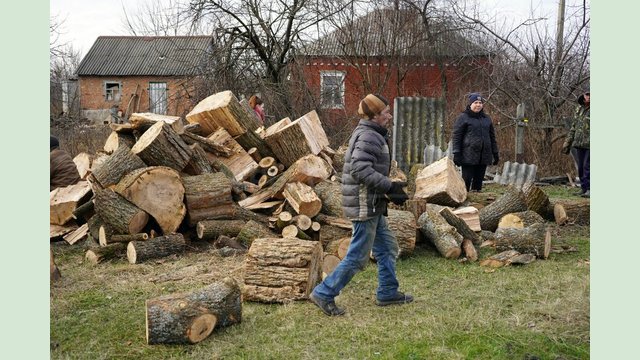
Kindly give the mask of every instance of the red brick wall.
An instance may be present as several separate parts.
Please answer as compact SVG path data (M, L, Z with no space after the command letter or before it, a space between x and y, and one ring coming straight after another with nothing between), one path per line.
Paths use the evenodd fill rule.
M124 113L132 97L136 92L140 96L139 105L135 109L135 104L131 104L130 112L149 112L149 82L167 82L168 104L167 115L184 116L195 106L194 89L193 82L180 78L156 77L144 77L131 76L127 77L79 77L80 99L80 105L82 110L110 109L113 105L117 105L120 110ZM106 81L120 82L122 84L120 101L105 101L104 82Z

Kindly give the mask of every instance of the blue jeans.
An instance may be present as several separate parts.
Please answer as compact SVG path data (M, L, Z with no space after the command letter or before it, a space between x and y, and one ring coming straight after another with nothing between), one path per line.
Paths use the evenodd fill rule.
M326 277L324 281L315 287L313 291L314 296L327 301L332 301L349 282L357 272L363 270L369 261L369 256L372 251L377 263L378 273L378 287L376 292L378 300L387 300L393 298L397 291L399 285L396 276L395 267L399 249L395 235L388 227L386 217L379 215L371 219L364 221L353 221L353 234L349 248L345 257L331 274Z

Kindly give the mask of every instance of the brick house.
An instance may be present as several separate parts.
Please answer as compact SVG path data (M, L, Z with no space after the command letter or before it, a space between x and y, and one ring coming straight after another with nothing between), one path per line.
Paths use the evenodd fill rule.
M433 22L429 36L418 13L412 10L387 8L373 11L349 23L319 39L295 57L292 76L296 80L305 83L328 122L337 122L356 116L359 101L369 92L380 93L392 101L399 96L415 96L441 98L457 101L462 93L469 91L478 79L478 67L488 67L488 53L466 39L457 31L445 29L442 23Z
M194 107L196 86L201 79L199 75L205 70L212 51L212 36L162 36L154 37L122 36L99 36L79 65L77 72L80 106L83 116L98 121L103 121L119 111L125 117L135 112L150 112L160 114L182 116Z

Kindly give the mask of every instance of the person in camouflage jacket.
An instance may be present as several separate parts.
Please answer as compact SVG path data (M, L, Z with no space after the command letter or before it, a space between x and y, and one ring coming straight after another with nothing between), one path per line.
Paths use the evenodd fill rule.
M590 197L590 92L586 91L578 97L577 101L579 105L576 110L573 122L563 146L563 153L570 154L572 146L576 150L578 171L581 185L581 195L584 197Z

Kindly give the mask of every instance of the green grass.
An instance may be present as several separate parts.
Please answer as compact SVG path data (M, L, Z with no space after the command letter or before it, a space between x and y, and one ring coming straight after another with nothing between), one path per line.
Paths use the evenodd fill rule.
M51 350L51 359L399 359L584 359L589 357L589 228L576 226L553 228L553 243L574 247L576 252L554 253L546 260L539 260L527 265L490 269L443 258L428 246L421 244L410 258L399 260L397 268L401 289L415 296L415 303L401 306L377 307L375 303L376 272L374 263L357 275L336 300L348 313L342 317L327 317L308 301L283 304L243 303L243 318L241 323L215 332L201 343L187 346L147 345L145 338L145 299L176 292L194 290L226 276L242 279L242 257L220 258L214 252L200 251L154 263L130 265L125 259L93 266L83 262L84 249L82 245L68 246L62 243L54 243L54 253L63 276L62 282L51 286L51 341L58 345ZM493 249L482 248L480 258L493 254Z

